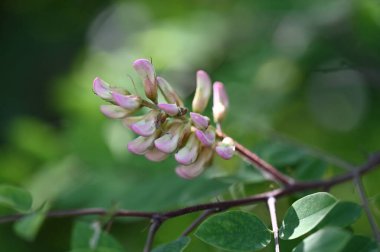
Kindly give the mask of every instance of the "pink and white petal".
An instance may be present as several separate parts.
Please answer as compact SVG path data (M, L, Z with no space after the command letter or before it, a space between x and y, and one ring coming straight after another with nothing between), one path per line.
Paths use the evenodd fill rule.
M198 113L192 112L190 112L190 116L192 121L194 125L194 126L201 130L206 130L210 123L210 119L206 116L204 116Z
M108 100L112 99L112 95L110 90L110 86L108 84L98 77L96 77L93 82L93 90L95 94L103 99Z
M179 142L180 136L179 134L173 134L169 132L163 135L159 138L154 141L154 144L157 149L165 153L170 153L174 152L177 148Z
M168 154L163 152L155 148L152 148L146 151L145 156L148 160L155 162L159 162L164 160L170 155Z
M158 107L170 116L175 116L179 114L179 107L175 104L168 104L164 103L160 103L159 102Z
M101 105L100 108L101 112L106 116L113 119L120 119L126 117L129 113L129 111L125 109L115 105Z
M117 92L113 92L112 95L112 97L116 104L131 111L133 111L139 108L141 104L142 101L141 98L135 95L125 95Z
M208 147L213 145L215 141L215 132L213 130L209 129L205 131L202 131L197 129L195 132L195 134L198 139L203 145Z

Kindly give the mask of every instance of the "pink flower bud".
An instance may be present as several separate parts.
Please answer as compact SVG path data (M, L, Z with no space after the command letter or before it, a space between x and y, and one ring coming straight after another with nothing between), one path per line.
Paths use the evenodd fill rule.
M205 71L201 70L200 69L197 73L197 78L196 89L192 104L192 109L193 111L198 113L202 113L207 106L211 93L211 81L208 75Z
M131 125L143 119L145 117L141 115L142 116L129 116L127 117L122 120L122 124L126 127L130 128Z
M129 111L125 109L115 105L101 105L100 108L101 112L106 116L112 119L120 119L126 117L129 113Z
M145 115L142 119L134 123L133 123L129 126L132 131L141 136L145 136L146 137L152 135L156 130L156 124L159 113L159 111L155 110L151 110L150 112Z
M181 123L173 123L170 127L168 131L159 138L154 141L154 144L157 149L165 153L171 153L176 150L180 140L181 140L184 127Z
M154 148L149 149L145 154L145 156L148 160L156 162L159 162L165 159L169 156L168 154L161 151L156 148L152 147Z
M187 179L192 179L198 176L204 171L206 163L209 161L212 156L212 149L210 148L206 148L201 151L201 152L198 158L195 162L190 165L186 166L183 165L176 168L176 173L181 177Z
M234 142L231 138L227 137L226 137L221 141L223 142L219 142L216 147L215 150L218 155L224 159L228 159L232 158L235 150L235 146Z
M146 153L149 148L153 146L153 143L155 139L159 133L157 130L154 135L153 133L151 136L147 137L140 136L133 140L128 143L127 147L129 151L130 152L135 154L142 155Z
M110 87L108 84L98 77L97 76L93 82L93 90L95 94L103 99L108 100L112 99L112 95L111 92Z
M219 82L215 82L213 85L213 109L212 107L214 120L216 123L220 123L224 118L226 114L228 107L229 103L227 94L225 89L223 83Z
M155 71L153 66L149 60L143 59L137 59L133 64L133 66L136 71L142 80L143 81L145 93L148 98L154 102L156 102L157 98L157 85L155 75Z
M192 112L190 112L190 116L193 123L195 127L201 130L206 130L208 128L210 121L210 119L206 116L204 116L200 114Z
M173 103L178 104L176 105L182 107L184 106L183 102L168 82L163 78L158 76L156 79L159 88L166 101L169 103Z
M122 107L131 111L135 111L136 109L140 108L141 102L142 102L141 98L135 95L124 95L120 93L116 92L112 92L112 96L115 103Z
M199 144L194 134L191 134L184 147L183 147L175 154L175 158L177 162L183 165L189 165L192 163L194 163L198 156Z
M176 116L178 115L180 111L179 107L175 104L170 104L160 103L159 102L158 107L170 116Z
M195 134L198 139L203 145L208 147L213 145L215 141L215 130L209 127L206 131L202 131L197 129L195 132Z

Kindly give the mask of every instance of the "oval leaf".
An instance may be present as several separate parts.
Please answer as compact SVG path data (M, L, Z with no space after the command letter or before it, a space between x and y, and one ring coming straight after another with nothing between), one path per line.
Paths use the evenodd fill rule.
M328 227L329 228L322 229L306 238L298 245L291 252L306 252L337 251L341 251L349 241L352 236L347 232L338 228Z
M190 238L188 237L182 237L178 239L169 243L164 244L159 246L152 251L153 252L181 252L186 248L190 241Z
M0 188L0 205L4 205L18 211L23 212L29 211L32 205L32 198L31 194L27 191L23 189L17 187L6 185L1 185Z
M230 251L254 251L265 247L271 242L271 232L259 218L249 213L241 211L231 211L223 213L211 217L201 224L195 233L196 236L205 242L213 246Z
M339 201L320 223L317 228L321 228L327 226L331 226L344 227L348 226L352 224L360 217L361 211L361 206L353 202L351 202Z
M45 214L44 213L36 212L38 213L33 213L24 217L15 223L14 227L14 231L21 237L29 241L33 241L37 234L45 218Z
M337 200L331 195L327 193L323 192L319 192L314 194L309 195L302 198L293 203L286 213L280 229L280 238L285 239L294 239L299 237L313 229L313 228L319 224L334 207L337 204Z

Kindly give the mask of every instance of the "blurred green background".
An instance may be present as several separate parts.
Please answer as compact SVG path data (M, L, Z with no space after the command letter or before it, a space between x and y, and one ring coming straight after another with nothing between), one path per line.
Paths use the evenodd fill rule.
M273 185L236 157L230 161L222 161L216 158L212 168L198 179L187 181L177 178L174 172L175 163L172 159L159 163L148 162L142 157L129 154L124 146L135 136L118 122L106 119L97 109L102 101L92 93L92 82L96 75L113 84L134 90L131 79L138 80L130 65L136 58L152 58L158 74L165 77L178 91L189 106L195 86L195 70L202 69L208 71L213 79L224 82L230 98L230 112L223 126L226 132L289 174L300 179L327 177L343 171L329 162L331 158L327 154L335 155L355 164L361 164L371 152L380 149L380 2L376 0L262 1L204 1L152 1L93 1L3 0L0 4L1 85L0 132L0 183L22 186L33 192L35 209L48 200L54 210L87 207L117 207L138 210L163 210L218 199L236 198L270 189ZM70 251L70 231L73 225L73 218L47 220L33 243L25 241L15 235L11 224L0 225L1 251ZM116 221L111 232L124 245L127 251L141 251L148 227L147 221ZM155 245L172 240L181 233L196 215L190 215L167 222L159 231ZM375 217L380 222L379 171L363 178ZM359 201L350 183L332 189L337 198ZM363 213L361 218L352 228L356 233L371 236L371 231ZM187 251L218 251L194 238ZM263 218L270 225L265 204L247 208ZM279 220L294 198L279 200ZM295 244L289 242L282 245L286 248ZM1 214L9 213L8 209L0 209Z

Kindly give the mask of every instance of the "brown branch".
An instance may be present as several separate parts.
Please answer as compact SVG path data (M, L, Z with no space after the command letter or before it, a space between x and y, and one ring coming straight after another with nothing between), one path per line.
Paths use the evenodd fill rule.
M152 222L151 225L149 229L148 236L144 248L143 252L150 252L154 239L154 237L157 231L161 225L164 219L161 218L161 216L155 216L152 218Z
M293 184L294 184L294 180L281 173L280 171L265 161L235 140L234 141L235 145L235 149L240 155L241 156L247 160L252 164L271 176L274 180L279 182L283 185L287 187ZM229 137L220 130L217 130L217 136L220 138Z
M290 186L269 191L249 197L233 200L201 204L160 213L158 212L147 212L137 211L119 210L114 213L114 217L135 217L151 219L158 216L163 220L180 216L195 212L211 209L221 209L226 210L233 207L247 205L260 202L265 202L271 197L279 198L285 196L298 192L319 188L330 187L352 180L357 174L362 175L374 169L378 165L380 164L380 153L379 153L369 158L368 162L362 166L344 174L327 180L322 180L307 182L296 182ZM58 211L54 211L47 213L47 217L53 218L62 217L82 216L87 215L106 215L108 210L100 208L90 208L88 209L66 210ZM26 215L24 214L14 214L16 215L11 215L0 217L0 223L16 221Z
M217 212L222 211L221 209L207 209L196 219L192 222L189 226L181 235L181 237L187 236L200 224L208 217L213 214Z

